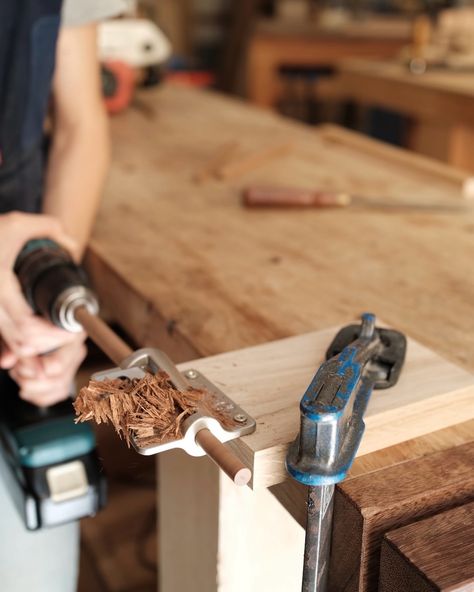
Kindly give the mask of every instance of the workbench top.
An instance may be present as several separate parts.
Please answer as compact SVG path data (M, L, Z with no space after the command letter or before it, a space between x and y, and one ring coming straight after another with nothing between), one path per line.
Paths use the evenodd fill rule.
M251 183L312 187L407 200L460 199L465 175L448 167L332 127L312 129L209 92L163 87L139 95L141 109L132 109L112 120L113 166L88 253L88 266L101 298L122 325L140 345L161 345L178 361L223 352L345 323L367 309L453 361L474 370L473 262L474 215L353 210L250 211L240 206L240 190ZM192 180L193 174L230 140L238 140L242 154L292 140L292 152L231 181L210 181L199 186Z
M88 265L95 286L113 316L139 344L162 347L176 362L299 335L286 341L191 363L247 406L260 422L258 432L230 444L254 469L254 479L264 486L282 479L284 448L297 429L298 401L335 326L347 323L368 310L449 359L474 371L473 273L474 215L359 211L249 211L240 207L240 189L253 182L327 188L402 199L460 199L465 175L451 168L328 126L315 130L211 93L164 87L139 96L139 106L113 119L113 166L89 250ZM177 451L159 455L159 509L160 591L189 590L208 592L266 591L300 590L306 490L291 479L268 488L237 488L205 458L195 459ZM404 375L417 398L421 393L420 380L431 389L430 411L408 398L407 415L377 413L378 399L369 417L365 453L380 427L385 437L402 427L404 437L427 434L356 458L351 478L472 441L473 421L429 433L422 427L428 420L432 429L440 429L439 417L445 422L452 413L459 413L458 422L472 416L472 377L449 364L435 364L445 369L436 374L419 348L418 371L410 365ZM194 184L193 175L232 139L238 141L244 153L291 140L294 145L292 152L234 180ZM443 384L455 390L455 399L438 395ZM406 398L411 392L400 383ZM324 333L309 333L333 327Z

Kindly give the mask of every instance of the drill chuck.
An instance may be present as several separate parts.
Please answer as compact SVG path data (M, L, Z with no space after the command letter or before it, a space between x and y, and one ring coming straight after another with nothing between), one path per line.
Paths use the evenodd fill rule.
M80 307L84 307L92 314L97 314L99 309L98 301L91 289L86 275L83 269L74 263L69 253L52 240L46 239L31 240L24 246L15 263L15 271L26 299L35 312L50 320L55 325L71 332L78 332L82 330L82 326L75 320L75 312Z

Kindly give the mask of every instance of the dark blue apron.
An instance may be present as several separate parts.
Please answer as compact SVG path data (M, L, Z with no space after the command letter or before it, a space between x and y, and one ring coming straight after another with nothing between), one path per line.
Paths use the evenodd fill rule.
M47 110L55 61L56 45L60 20L61 0L0 0L0 214L14 210L37 213L41 208L44 172L43 125ZM7 391L17 392L17 388L6 372L0 371L0 390L3 397Z
M62 0L0 0L0 213L16 210L31 212L40 212L43 187L44 158L43 143L43 125L47 110L53 74Z

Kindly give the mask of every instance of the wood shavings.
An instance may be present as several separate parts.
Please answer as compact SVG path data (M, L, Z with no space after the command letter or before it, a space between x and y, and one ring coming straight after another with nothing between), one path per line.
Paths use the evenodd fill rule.
M203 390L191 388L183 392L176 389L165 372L159 372L155 374L147 374L141 379L118 378L99 381L90 381L87 387L82 388L74 403L78 422L93 420L97 423L112 423L119 436L123 438L129 447L132 431L138 445L142 447L180 438L182 434L182 425L185 419L203 408L209 411L210 394Z

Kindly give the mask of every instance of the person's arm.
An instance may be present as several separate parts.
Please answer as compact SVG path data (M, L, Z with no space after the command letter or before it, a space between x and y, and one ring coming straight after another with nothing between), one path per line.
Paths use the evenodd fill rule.
M90 234L104 182L109 160L109 147L107 118L101 93L96 43L96 25L62 28L58 42L57 61L53 84L53 126L52 145L48 161L43 208L43 213L48 214L58 221L68 236L74 239L77 246L72 251L77 260L81 257ZM19 384L21 397L38 405L50 405L68 396L73 379L78 367L85 355L84 334L69 334L36 317L32 317L24 302L24 318L19 314L13 328L24 327L20 337L16 336L22 347L11 347L12 340L4 338L8 346L0 355L0 367L9 368L11 377ZM23 300L12 272L7 265L5 272L17 289L18 309ZM30 334L39 322L42 333L33 340Z
M101 91L99 63L97 56L96 25L89 24L83 26L62 28L58 41L57 60L53 84L53 135L47 170L43 212L58 218L67 234L74 238L78 245L77 257L81 257L89 237L106 176L109 160L109 147L108 122Z

